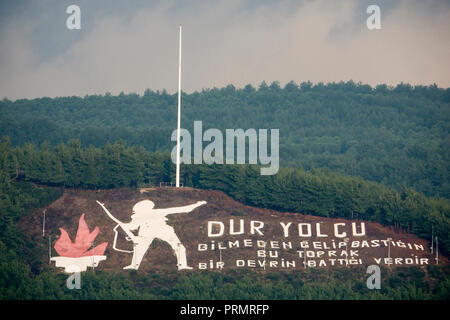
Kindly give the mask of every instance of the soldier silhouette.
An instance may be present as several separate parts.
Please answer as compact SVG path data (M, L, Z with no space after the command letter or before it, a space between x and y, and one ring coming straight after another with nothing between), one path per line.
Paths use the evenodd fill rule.
M117 219L105 208L104 204L97 201L102 207L111 219L119 225L114 228L117 237L116 227L120 226L124 230L127 235L127 240L133 241L134 248L133 253L132 263L122 269L138 269L144 256L154 239L157 238L167 242L172 247L176 254L178 270L187 269L193 269L187 265L186 250L176 234L172 226L167 225L167 216L171 214L180 213L187 213L192 211L196 208L206 203L206 201L199 201L194 204L181 207L177 207L161 209L154 209L154 203L149 200L143 200L134 205L130 223L122 223ZM124 251L115 248L116 239L115 237L113 248L118 251ZM138 230L138 236L134 235L131 231Z

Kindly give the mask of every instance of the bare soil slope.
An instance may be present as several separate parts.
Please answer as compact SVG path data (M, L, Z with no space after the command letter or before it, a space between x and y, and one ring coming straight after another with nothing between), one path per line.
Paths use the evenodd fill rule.
M100 262L98 268L108 270L120 270L131 263L132 254L117 251L112 248L114 236L113 228L117 225L105 213L95 200L102 201L112 214L125 223L129 223L133 205L139 201L149 199L155 203L155 208L164 208L189 205L204 199L208 203L189 213L182 213L169 216L168 224L174 227L176 234L186 248L188 264L196 270L221 268L216 262L223 262L224 269L235 268L245 268L259 270L292 270L305 267L303 255L307 254L308 267L333 268L345 266L393 263L392 267L409 265L424 266L437 263L429 249L429 242L411 234L396 232L392 229L373 222L328 218L305 215L298 213L285 213L247 206L235 201L221 192L188 188L160 188L132 189L124 188L109 190L65 190L63 196L46 208L46 235L42 237L42 227L43 209L36 210L33 214L21 220L19 224L33 239L39 245L48 247L49 235L52 241L52 256L58 255L53 248L55 240L60 236L59 228L64 228L74 242L80 216L85 212L85 219L91 231L97 226L101 229L93 245L108 242L105 254L108 260ZM173 249L164 241L155 239L147 252L138 272L148 272L152 270L176 270L176 260ZM224 227L224 236L208 237L208 221L222 222ZM133 250L132 242L125 240L125 234L119 234L117 246L122 249ZM244 224L244 234L230 235L230 219L233 219L234 232L239 234L241 218ZM356 231L361 232L361 222L365 227L365 236L356 236L352 234L352 223L356 223ZM343 246L344 237L336 237L336 227L340 234L347 233L348 247ZM265 225L257 231L251 232L251 221L259 221L253 226ZM301 237L298 232L308 233L308 224L310 224L311 236ZM443 255L439 260L439 264L445 264L449 261ZM301 246L302 240L308 241L308 249ZM212 232L217 233L219 224L215 223ZM393 260L383 260L389 255ZM386 242L387 238L392 238L393 242ZM350 265L349 260L355 263Z

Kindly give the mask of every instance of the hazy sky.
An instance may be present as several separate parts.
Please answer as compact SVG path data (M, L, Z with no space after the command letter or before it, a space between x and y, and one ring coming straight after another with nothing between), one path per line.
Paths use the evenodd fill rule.
M267 0L227 1L73 0L12 0L0 0L0 98L6 97L10 99L111 93L130 92L143 93L146 88L176 92L178 80L178 24L183 24L183 90L190 92L204 88L221 87L231 84L241 88L249 83L257 87L264 79L268 83L278 80L282 86L291 80L297 83L310 80L314 83L351 80L375 85L381 83L394 85L400 82L415 84L437 84L441 87L450 87L450 1L392 0L379 1L345 0L321 0L273 1ZM66 9L71 3L81 7L81 30L67 30L66 25ZM366 9L372 3L381 7L381 30L368 30L366 26Z

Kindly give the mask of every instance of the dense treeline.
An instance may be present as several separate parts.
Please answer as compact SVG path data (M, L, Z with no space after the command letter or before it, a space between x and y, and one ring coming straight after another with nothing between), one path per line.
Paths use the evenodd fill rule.
M450 205L447 200L429 198L411 189L403 188L400 192L374 182L368 182L358 177L352 177L320 170L306 171L299 169L282 168L278 174L273 176L261 176L257 166L237 165L183 165L181 174L184 185L200 188L221 190L245 204L278 210L322 216L375 221L411 232L421 237L431 239L432 225L444 253L448 253L450 249ZM40 148L28 143L23 147L13 147L6 138L0 144L0 150L3 157L2 167L11 178L57 186L91 188L135 187L148 184L157 185L161 182L169 182L174 180L174 167L168 153L149 153L143 147L128 146L123 143L108 144L101 148L90 147L82 148L79 141L73 140L67 144L60 144L54 147L44 143Z
M42 268L42 263L41 259L43 252L38 248L37 244L32 242L26 235L22 233L17 224L18 219L23 215L29 213L32 208L43 207L56 200L62 193L58 188L38 188L27 182L18 182L12 181L8 174L0 167L0 299L12 299L31 298L30 294L33 292L36 294L43 294L45 288L48 284L47 282L50 278L46 276L35 282L31 280L31 275ZM46 292L45 295L50 295L50 292Z
M373 88L367 85L347 82L313 85L309 82L298 85L292 82L282 88L275 82L270 85L263 83L256 89L249 85L242 89L236 89L231 85L221 89L210 89L183 95L182 126L192 132L193 120L202 120L204 130L210 128L255 128L280 128L280 160L282 166L300 166L306 170L313 168L326 168L349 175L357 175L369 180L383 183L401 190L404 185L427 195L450 198L450 189L448 164L450 159L449 121L450 117L450 88L444 89L433 86L411 86L407 84L400 84L393 88L382 85ZM84 147L91 145L98 147L122 139L130 145L139 145L150 151L168 151L175 145L170 140L170 134L176 126L176 95L147 90L143 96L132 94L57 98L25 99L12 102L6 99L0 102L0 136L8 135L14 145L23 146L29 142L39 145L45 141L55 145L77 137Z

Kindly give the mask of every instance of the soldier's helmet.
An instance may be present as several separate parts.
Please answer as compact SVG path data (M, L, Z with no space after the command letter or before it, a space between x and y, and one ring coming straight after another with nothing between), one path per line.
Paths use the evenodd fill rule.
M154 204L152 201L148 200L144 200L137 203L133 206L133 215L130 217L133 218L133 216L138 215L144 214L154 208Z

